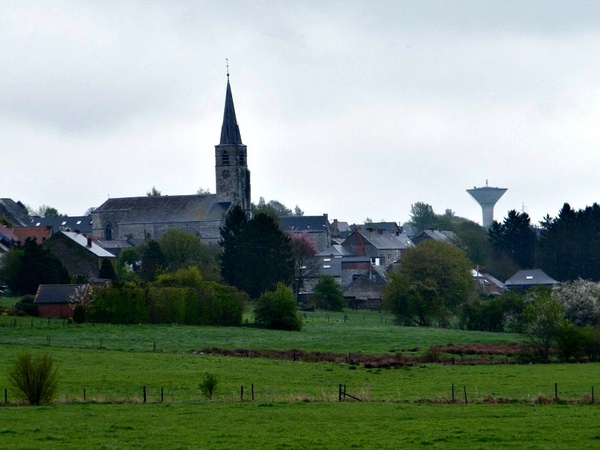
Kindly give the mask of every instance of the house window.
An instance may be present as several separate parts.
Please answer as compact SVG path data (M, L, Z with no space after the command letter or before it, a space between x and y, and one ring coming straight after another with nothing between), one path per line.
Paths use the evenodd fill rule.
M229 154L226 150L222 152L222 165L227 166L229 165Z
M109 223L108 222L105 226L105 239L108 240L112 240L112 225Z
M243 151L240 151L239 158L239 163L240 165L244 165L245 163L245 156Z

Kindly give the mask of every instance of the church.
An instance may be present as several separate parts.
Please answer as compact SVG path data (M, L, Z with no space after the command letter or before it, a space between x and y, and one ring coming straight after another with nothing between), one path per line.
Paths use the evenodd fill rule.
M240 131L237 122L228 72L224 114L220 142L215 148L216 194L168 196L150 196L109 199L92 212L92 232L95 237L103 241L103 247L116 249L137 244L145 240L157 238L169 228L175 228L197 235L205 244L217 244L220 238L219 229L223 222L225 216L236 204L250 213L251 209L250 184L250 172L247 165L247 147L242 142Z

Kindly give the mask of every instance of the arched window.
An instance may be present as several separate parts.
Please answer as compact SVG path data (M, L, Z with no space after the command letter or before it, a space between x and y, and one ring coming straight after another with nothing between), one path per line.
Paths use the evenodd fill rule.
M108 240L112 240L112 227L111 223L108 222L105 226L105 239Z
M226 166L229 165L229 154L226 150L222 152L222 165Z
M243 151L240 151L239 158L239 163L240 165L244 165L245 163L245 156Z

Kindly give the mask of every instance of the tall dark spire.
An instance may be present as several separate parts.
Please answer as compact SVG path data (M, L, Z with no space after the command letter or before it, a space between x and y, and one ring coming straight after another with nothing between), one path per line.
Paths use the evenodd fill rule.
M224 114L220 141L220 145L242 145L242 142L240 133L236 118L233 99L229 79L229 71L227 74L228 79L227 84L226 96Z

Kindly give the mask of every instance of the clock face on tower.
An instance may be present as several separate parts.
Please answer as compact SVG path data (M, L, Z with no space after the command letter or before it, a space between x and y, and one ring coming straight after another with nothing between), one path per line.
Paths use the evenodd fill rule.
M228 179L230 175L229 171L228 169L224 169L222 172L222 177L226 179Z

